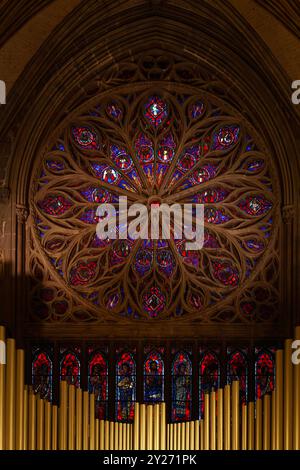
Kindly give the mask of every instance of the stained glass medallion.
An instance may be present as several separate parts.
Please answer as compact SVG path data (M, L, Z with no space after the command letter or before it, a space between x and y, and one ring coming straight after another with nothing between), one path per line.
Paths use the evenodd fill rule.
M166 89L162 86L157 90L142 89L134 93L110 93L109 97L98 98L90 109L83 107L66 121L63 133L55 138L43 155L33 175L31 201L34 224L32 232L32 257L31 268L34 273L42 255L51 279L51 286L59 286L59 298L46 303L38 315L42 318L57 315L53 306L63 305L59 318L71 321L74 316L87 310L89 320L104 316L113 317L127 316L141 320L162 320L168 316L199 317L205 313L206 320L229 302L236 302L243 319L238 289L246 283L251 283L255 272L271 258L270 246L275 235L274 224L276 213L273 192L273 170L268 156L258 137L242 116L219 99L205 92L201 94L187 87L184 98L173 86ZM205 204L205 246L199 251L186 251L185 239L177 240L172 230L170 240L106 240L99 240L96 235L96 226L99 220L96 214L98 205L105 202L114 204L117 213L119 196L127 196L129 207L137 201L151 207L157 198L157 204L192 203ZM119 234L122 228L119 223L116 230ZM272 280L263 279L264 286ZM43 280L47 287L46 274Z

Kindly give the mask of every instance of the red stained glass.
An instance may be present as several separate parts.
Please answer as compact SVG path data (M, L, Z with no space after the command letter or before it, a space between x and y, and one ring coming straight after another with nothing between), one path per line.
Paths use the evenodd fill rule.
M209 393L214 390L216 391L220 385L220 363L215 353L210 351L204 353L200 361L199 379L200 385L200 416L202 419L204 412L204 397L205 393Z
M248 395L248 361L244 352L240 350L235 350L229 354L228 358L227 369L227 382L230 384L234 380L239 380L240 392L240 398L242 403L246 403Z
M92 355L89 361L88 368L88 389L90 393L94 393L95 397L95 417L99 419L104 419L107 417L108 395L108 365L102 353L96 350Z
M32 362L32 384L34 393L38 394L41 398L51 401L52 397L52 362L47 352L42 350L38 349L34 354Z
M132 422L134 417L134 404L136 397L136 365L134 360L132 354L128 352L124 352L117 363L116 372L116 396L117 400L116 405L116 417L117 421L126 422Z
M256 398L262 398L265 394L274 391L275 374L275 370L274 351L273 352L266 350L261 350L256 352L255 371Z
M63 354L61 361L60 370L60 374L61 380L65 380L70 385L74 385L79 388L80 384L80 362L76 353L70 351Z
M191 419L192 387L192 365L189 356L186 352L178 352L175 357L172 366L172 421L186 421Z
M157 351L153 351L149 353L144 364L144 402L158 402L163 400L164 396L164 364L161 355Z

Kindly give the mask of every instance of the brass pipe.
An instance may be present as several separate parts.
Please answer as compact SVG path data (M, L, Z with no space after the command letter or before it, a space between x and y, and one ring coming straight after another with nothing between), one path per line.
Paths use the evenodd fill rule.
M248 450L254 450L254 407L254 403L249 401L248 406Z
M147 420L147 438L146 436L147 442L147 450L152 450L153 448L153 407L152 405L148 405L147 408L147 414L146 412Z
M105 422L104 420L100 420L99 437L99 450L105 450Z
M45 440L44 449L47 450L51 450L51 404L49 401L45 401L44 406L45 404Z
M239 450L240 444L240 439L239 418L240 407L239 400L239 381L235 380L232 384L232 450Z
M25 385L23 393L24 395L24 409L23 428L23 450L27 450L28 448L28 386Z
M110 426L109 427L110 431L109 436L109 450L115 450L114 447L114 424L115 424L114 422L110 422Z
M109 450L110 448L110 424L108 420L106 420L104 424L104 450Z
M36 397L32 390L30 390L29 397L29 411L28 424L29 422L28 431L28 450L36 450Z
M115 422L114 425L114 450L119 450L119 425L122 423Z
M6 409L5 402L5 382L6 368L5 364L6 360L6 353L5 332L5 328L2 326L0 326L0 384L0 450L5 450L5 407Z
M139 431L140 425L140 408L139 403L136 402L134 406L134 450L139 450L139 437L140 429Z
M247 450L247 405L243 403L242 408L242 446L242 450Z
M15 340L10 338L6 342L6 356L7 360L6 367L6 396L5 411L6 423L5 430L6 450L15 450L15 421L16 397L15 393L16 373L16 355Z
M76 424L76 450L82 450L82 411L83 413L82 404L82 389L78 388L76 388L76 392L75 396L76 400L76 418L75 416Z
M283 450L283 350L277 350L276 353L276 450Z
M166 402L165 404L164 402L160 404L160 428L161 426L160 433L160 450L165 450L167 449L166 440Z
M185 423L185 450L189 451L190 449L190 433L191 421L190 423L189 421Z
M168 425L169 427L169 443L168 450L174 450L174 439L173 435L174 437L173 431L174 433L174 427L173 423L172 423Z
M291 359L292 355L292 339L288 339L285 341L284 354L284 398L283 402L284 410L283 417L284 415L284 421L283 425L284 433L284 450L291 450L293 446L293 440L292 436L293 426L293 417L292 413L293 387L292 383L293 373L292 363Z
M195 421L195 450L200 450L200 422L197 418L197 421Z
M129 434L127 432L129 428L129 424L128 423L124 423L126 424L123 424L122 440L123 444L122 450L129 450L129 441L127 444L127 433L129 438Z
M209 450L209 429L210 419L209 400L209 395L207 392L204 396L204 450Z
M217 450L223 450L223 429L224 431L223 424L223 418L224 420L223 413L223 389L218 389L217 394Z
M181 423L176 423L177 433L177 450L182 450L181 447Z
M75 385L69 385L68 388L68 433L67 431L68 437L68 450L74 450L75 448Z
M191 421L190 426L190 435L189 442L190 440L190 445L189 449L191 450L195 450L195 421Z
M37 398L37 450L44 450L44 400L38 397Z
M226 385L224 389L224 450L230 450L231 446L231 426L230 399L230 395L231 389L230 385Z
M17 352L16 359L17 368L16 366L16 450L23 450L23 429L24 407L24 395L25 369L24 350L18 348Z
M52 405L52 450L57 450L58 434L57 436L58 422L58 409L57 405Z
M272 407L271 414L271 450L276 450L276 390L273 390L271 394L271 409Z
M200 450L204 450L204 421L202 418L199 423L199 442Z
M99 440L100 426L99 419L95 419L95 450L99 451Z
M257 398L256 402L255 431L255 450L262 450L262 400Z
M145 404L141 404L140 407L140 445L139 449L142 450L146 450L146 406Z
M64 379L60 383L60 395L59 418L59 449L62 450L67 450L67 383Z
M91 450L95 450L95 395L92 393L89 398L90 403L89 424L89 449Z
M270 396L269 394L265 394L263 400L263 450L270 450Z
M88 434L89 428L89 392L87 391L83 391L83 428L82 449L85 450L89 450L89 432Z
M153 449L155 450L159 450L160 442L160 406L159 404L155 404L154 407L154 419L153 438Z
M186 439L185 441L186 433L186 423L184 422L182 423L181 424L181 450L187 450L185 449Z
M294 395L293 404L293 450L300 450L300 401L298 397L300 397L300 363L298 364L293 364L293 397ZM300 326L295 327L295 340L300 340Z
M216 450L216 393L217 392L213 391L210 394L210 450Z
M173 450L178 450L177 445L177 433L178 429L177 428L177 424L175 423L173 423Z
M125 450L124 444L126 447L126 423L119 423L119 450ZM125 430L125 440L123 443L123 427Z

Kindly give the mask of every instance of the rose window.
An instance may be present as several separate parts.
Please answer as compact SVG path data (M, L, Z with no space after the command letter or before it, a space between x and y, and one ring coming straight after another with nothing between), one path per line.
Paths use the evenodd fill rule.
M151 90L142 87L138 92L115 92L90 103L70 116L52 142L45 150L33 174L31 204L33 225L32 240L33 254L32 271L37 272L33 264L42 264L50 273L41 292L34 291L34 297L43 295L46 307L45 318L55 311L57 316L70 314L71 302L78 308L92 312L95 316L126 317L137 319L163 319L169 316L184 317L188 315L209 321L215 311L239 299L238 310L251 308L252 299L241 300L239 290L250 285L259 268L263 267L273 240L274 204L272 170L267 152L254 130L241 115L219 99L206 92L198 93L187 87L177 90L175 86L167 89L162 88ZM186 239L176 239L173 233L169 240L99 239L96 234L98 219L96 212L100 203L112 203L118 211L119 196L127 196L128 205L139 202L150 207L154 204L204 204L204 247L199 251L186 251ZM271 295L270 286L266 281L259 286Z

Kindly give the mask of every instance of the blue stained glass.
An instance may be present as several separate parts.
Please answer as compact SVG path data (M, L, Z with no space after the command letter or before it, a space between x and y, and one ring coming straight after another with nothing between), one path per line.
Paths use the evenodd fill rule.
M187 421L191 419L192 388L192 366L190 358L186 352L178 352L175 357L172 366L172 421Z
M212 149L215 150L227 150L234 146L237 143L239 135L240 130L239 126L225 126L214 132L213 136Z
M150 403L154 403L158 402L163 401L164 397L164 364L160 353L156 351L152 351L147 357L144 364L144 401Z

